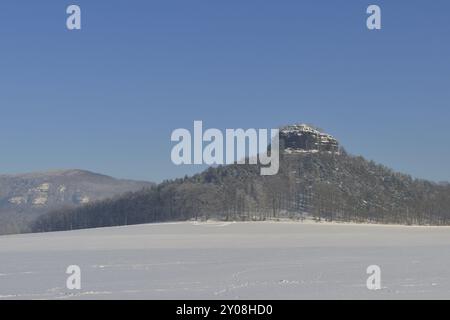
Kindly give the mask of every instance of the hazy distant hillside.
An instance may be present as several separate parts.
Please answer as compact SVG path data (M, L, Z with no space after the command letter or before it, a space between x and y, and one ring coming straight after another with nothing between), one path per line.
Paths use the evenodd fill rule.
M66 170L49 172L8 175L0 175L0 233L9 232L16 232L24 222L35 218L39 215L58 208L67 207L72 207L107 198L130 191L137 191L143 188L152 186L151 183L117 179L103 175L81 170Z
M321 133L307 126L291 126L280 133L281 144L285 149L280 161L280 172L274 176L261 176L257 165L234 165L211 168L193 177L168 181L149 190L128 194L116 199L103 201L72 210L57 210L38 219L33 226L33 231L50 231L143 223L150 222L214 218L226 220L261 220L281 217L302 218L309 214L317 219L348 221L417 224L450 224L450 186L412 178L360 157L348 155L332 136Z

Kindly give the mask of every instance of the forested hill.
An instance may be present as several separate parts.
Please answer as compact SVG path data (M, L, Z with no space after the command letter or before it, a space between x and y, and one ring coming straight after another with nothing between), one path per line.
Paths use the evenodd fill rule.
M137 191L143 188L150 187L155 184L147 182L117 179L112 177L84 170L74 169L70 170L64 170L18 174L0 174L0 234L18 233L27 230L28 224L39 216L48 212L65 207L74 207L105 199L131 191Z
M261 176L257 165L234 165L210 168L198 175L166 182L147 190L126 194L117 198L89 204L79 208L54 211L39 218L31 227L34 232L65 230L157 222L212 218L227 220L260 220L285 217L292 218L302 218L309 215L317 219L362 222L445 225L450 223L450 187L422 180L416 180L407 175L398 173L360 157L352 156L342 152L312 152L284 153L281 158L279 174L274 176Z

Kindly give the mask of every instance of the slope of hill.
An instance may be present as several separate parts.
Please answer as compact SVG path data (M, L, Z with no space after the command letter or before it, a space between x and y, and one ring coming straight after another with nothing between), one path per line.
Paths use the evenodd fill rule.
M0 216L1 222L0 229L0 233L12 232L16 232L20 225L25 222L35 218L39 215L58 208L67 207L73 207L104 199L130 191L137 191L143 188L152 186L152 183L115 179L111 177L99 174L81 170L65 170L48 172L7 175L0 175Z
M308 214L316 219L365 222L412 224L426 224L445 225L450 223L450 186L412 178L407 175L398 173L360 157L348 155L342 148L337 149L337 141L329 135L320 134L304 126L290 127L288 136L283 130L280 135L280 144L286 148L280 159L280 172L274 176L260 176L258 165L233 165L210 168L203 172L192 177L165 182L148 190L128 194L113 200L107 200L68 210L57 210L41 217L31 226L34 232L88 228L154 222L214 218L224 220L261 220L285 217L302 220ZM327 143L330 147L324 147L323 143ZM289 137L288 144L285 137ZM320 139L321 143L313 139ZM309 147L305 147L305 140Z

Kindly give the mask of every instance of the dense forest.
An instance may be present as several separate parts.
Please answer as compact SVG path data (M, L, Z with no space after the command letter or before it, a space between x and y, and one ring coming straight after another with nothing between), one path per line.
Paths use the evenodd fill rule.
M312 153L282 154L280 161L280 172L274 176L260 176L258 165L235 165L212 167L197 175L164 182L154 187L76 208L60 209L41 216L31 225L31 231L40 232L170 221L178 221L194 219L247 220L261 220L283 218L302 219L308 216L317 220L430 225L450 225L450 186L412 178L408 175L398 173L361 157L352 156L342 150L338 153L322 152Z

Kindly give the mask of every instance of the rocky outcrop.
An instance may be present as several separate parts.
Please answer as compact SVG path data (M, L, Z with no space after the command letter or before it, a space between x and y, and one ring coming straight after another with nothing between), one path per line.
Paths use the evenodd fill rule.
M322 152L339 153L339 142L332 136L322 132L308 125L302 124L297 125L292 125L284 127L280 130L280 147L285 150L286 153L309 153Z

